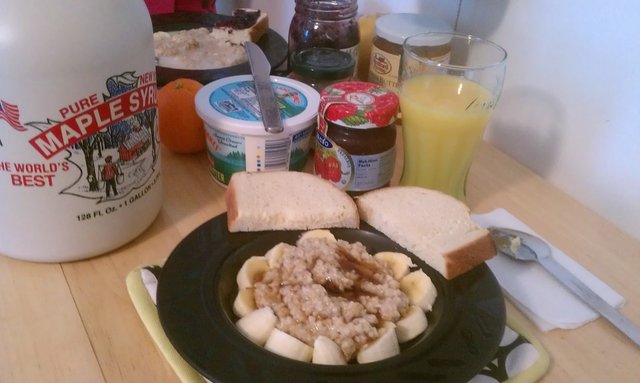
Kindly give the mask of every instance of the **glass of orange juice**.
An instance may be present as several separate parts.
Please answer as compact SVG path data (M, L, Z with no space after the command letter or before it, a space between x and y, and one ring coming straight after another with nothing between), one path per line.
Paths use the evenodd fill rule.
M507 53L502 47L490 41L478 37L454 33L440 33L432 32L408 37L403 45L399 94L402 119L404 150L404 165L400 185L412 185L439 190L461 200L465 200L465 184L475 151L483 136L484 131L499 98L505 74ZM443 61L441 57L433 61L429 58L433 47L441 47L446 43L450 46L449 58Z

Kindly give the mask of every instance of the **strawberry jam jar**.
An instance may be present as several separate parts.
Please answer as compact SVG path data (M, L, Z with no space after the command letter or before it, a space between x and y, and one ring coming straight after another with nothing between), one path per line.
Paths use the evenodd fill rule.
M398 97L392 92L378 85L365 82L350 81L333 84L322 90L318 118L317 142L314 153L314 173L330 181L353 196L372 190L389 185L394 170L396 133L395 122L398 111Z

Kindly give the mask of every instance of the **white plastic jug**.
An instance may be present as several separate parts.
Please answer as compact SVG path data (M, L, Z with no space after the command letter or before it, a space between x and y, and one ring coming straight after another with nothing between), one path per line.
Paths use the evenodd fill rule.
M53 2L30 0L4 0L0 17L0 255L40 262L72 261L104 253L128 242L143 232L157 216L162 203L159 138L157 128L156 90L152 25L143 0L60 0Z

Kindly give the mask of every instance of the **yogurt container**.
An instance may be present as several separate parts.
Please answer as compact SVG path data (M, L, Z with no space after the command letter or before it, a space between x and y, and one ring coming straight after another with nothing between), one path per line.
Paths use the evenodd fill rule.
M224 78L207 84L195 95L196 112L204 121L210 170L215 180L224 186L228 184L233 173L243 171L302 170L307 160L312 136L315 130L319 100L319 93L311 87L301 82L283 77L271 76L272 86L278 102L285 130L277 134L266 132L263 124L252 75L241 75Z

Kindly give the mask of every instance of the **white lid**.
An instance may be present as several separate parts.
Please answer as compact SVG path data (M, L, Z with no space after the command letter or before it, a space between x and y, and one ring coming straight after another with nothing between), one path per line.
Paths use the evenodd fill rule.
M376 21L376 35L395 44L402 45L405 39L410 36L421 33L430 32L452 32L453 28L445 21L421 14L405 13L395 13L386 15L379 17ZM443 38L442 42L437 42L437 45L444 45L450 41Z
M195 97L196 111L206 124L210 126L243 135L264 136L272 134L265 131L255 93L252 74L227 77L210 83L199 90ZM319 94L316 90L305 84L295 80L283 77L271 76L272 83L277 97L288 106L281 113L286 134L292 134L307 127L315 121L319 105Z

